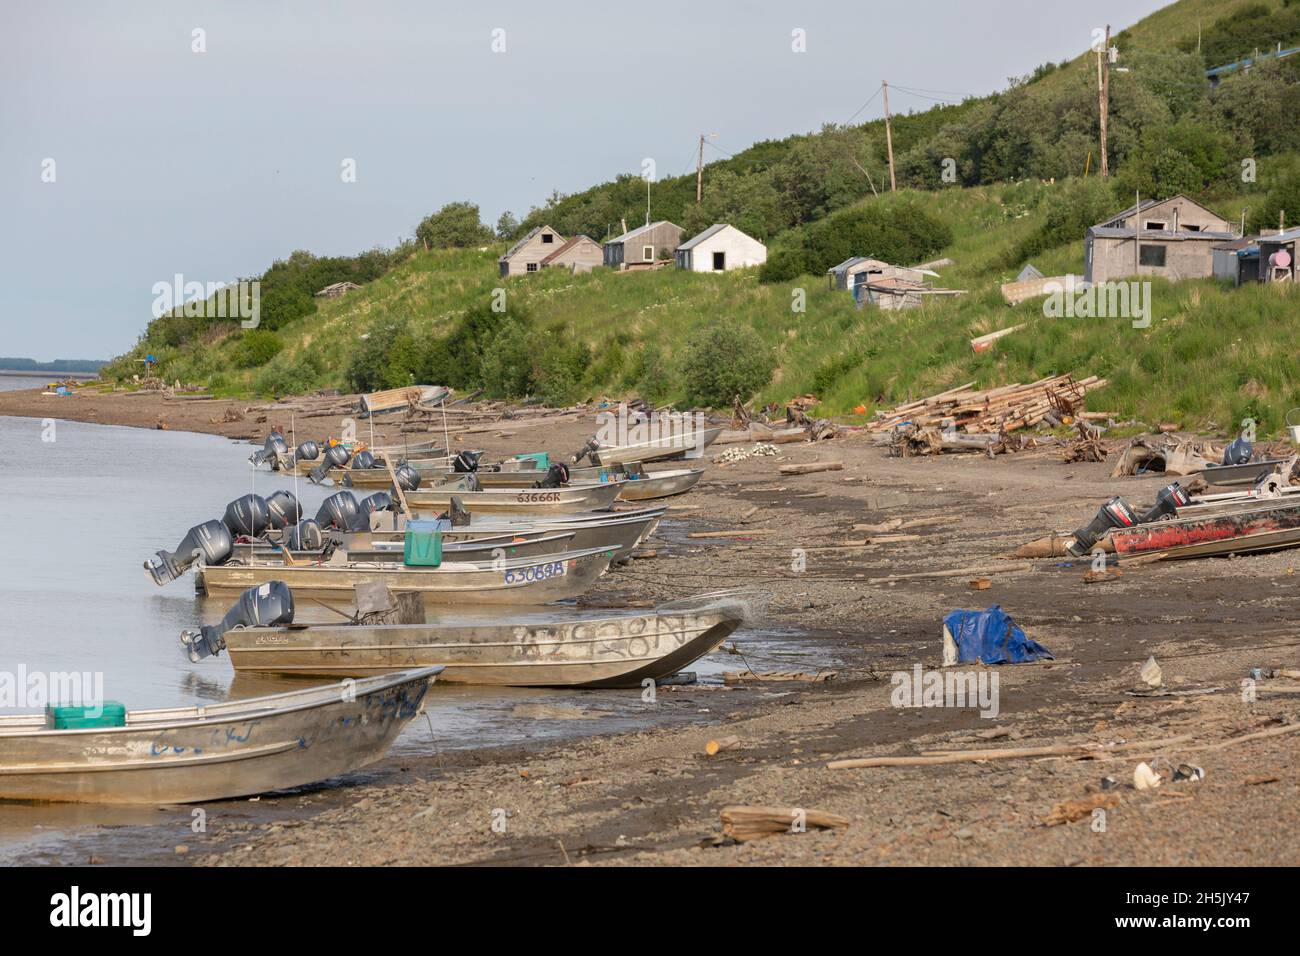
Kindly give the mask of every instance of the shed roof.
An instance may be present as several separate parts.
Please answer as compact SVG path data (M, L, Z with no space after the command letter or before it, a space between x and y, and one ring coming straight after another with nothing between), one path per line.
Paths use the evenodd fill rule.
M499 261L507 260L517 253L531 239L538 234L544 231L548 231L553 233L563 239L557 231L547 225L543 225L532 229L508 249L503 255Z
M668 221L656 221L628 231L616 237L606 240L606 244L624 243L635 238L639 235L661 226L669 226L673 228L680 229L681 228Z
M678 246L678 250L687 249L691 249L700 243L727 228L729 224L723 223L719 223L711 226L689 240Z
M1131 239L1139 236L1143 239L1163 241L1213 241L1218 242L1229 241L1237 238L1233 233L1204 231L1194 232L1163 230L1138 230L1122 227L1094 226L1087 230L1089 234L1098 238Z
M1142 200L1139 205L1130 206L1097 224L1096 227L1108 227L1117 222L1158 205L1175 200L1180 199L1199 208L1208 214L1217 218L1222 218L1200 203L1183 194L1177 194L1163 199L1154 199Z
M1281 243L1283 244L1292 242L1300 239L1300 227L1296 227L1282 233L1265 236L1261 235L1257 238L1256 242L1275 244Z
M597 245L594 240L585 235L578 235L566 241L540 261L542 265L546 265L567 251L585 241L593 245Z

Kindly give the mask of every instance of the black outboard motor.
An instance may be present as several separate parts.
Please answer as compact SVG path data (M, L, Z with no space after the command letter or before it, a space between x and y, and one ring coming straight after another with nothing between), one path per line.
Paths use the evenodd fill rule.
M568 483L570 475L568 466L558 462L550 465L545 476L531 486L531 487L549 489L558 488Z
M592 456L592 463L596 464L594 453L599 447L599 443L593 435L572 458L574 464L580 463L584 457Z
M360 502L360 513L367 528L369 527L369 516L374 513L393 510L393 499L387 492L375 492Z
M1090 553L1099 538L1112 528L1129 527L1137 523L1137 516L1126 502L1118 496L1114 496L1104 503L1090 523L1074 532L1074 540L1066 549L1074 557L1082 557Z
M227 506L222 520L233 536L259 537L268 529L270 517L268 503L262 496L250 493L232 501Z
M369 530L368 520L362 520L359 503L352 491L339 491L327 498L322 504L315 519L324 530L348 531Z
M260 464L264 461L271 460L273 468L278 467L278 456L287 453L288 447L283 435L277 431L271 431L265 439L263 448L253 453L249 458L250 463L255 466Z
M352 470L371 469L378 467L373 454L368 451L361 451L354 456L351 463Z
M211 655L216 655L225 647L224 633L237 627L270 626L292 623L294 615L293 597L289 588L283 581L274 580L246 589L218 625L202 626L199 631L184 630L181 634L181 644L187 648L190 660L195 663Z
M221 521L213 519L192 528L173 552L157 551L158 564L145 560L144 567L156 585L161 586L180 577L194 562L201 559L206 565L218 565L224 563L233 552L233 539L230 529Z
M1238 465L1248 463L1251 459L1253 452L1253 444L1242 435L1225 447L1222 465Z
M306 440L300 443L294 452L293 459L295 464L300 462L309 461L314 461L320 457L321 452L320 445L316 442L312 440Z
M394 473L398 487L405 492L410 492L418 490L422 480L420 475L410 464L402 463L397 466Z
M1145 523L1175 516L1179 508L1191 504L1191 498L1183 487L1177 482L1173 482L1160 490L1156 497L1155 504L1141 517L1140 522Z
M282 531L300 521L302 516L302 508L294 495L286 490L278 490L266 499L269 527L276 530Z
M473 451L463 450L454 457L452 464L452 471L455 473L471 473L478 470L479 460L483 453Z
M464 508L462 500L457 496L451 496L449 510L437 516L438 518L449 520L453 527L461 527L469 525L471 520L471 514Z
M320 525L315 519L306 519L300 521L288 530L282 542L283 546L291 551L319 551L324 547L325 539Z
M325 449L323 462L310 471L308 477L313 483L318 483L323 480L330 469L336 467L341 468L347 465L351 457L349 450L343 444L332 444Z

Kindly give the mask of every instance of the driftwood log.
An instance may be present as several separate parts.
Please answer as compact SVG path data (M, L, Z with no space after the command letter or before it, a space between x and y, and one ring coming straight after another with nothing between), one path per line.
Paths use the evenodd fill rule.
M848 818L828 812L794 807L756 806L735 805L722 808L720 815L724 834L739 842L765 838L785 833L800 833L812 829L843 829L851 825Z

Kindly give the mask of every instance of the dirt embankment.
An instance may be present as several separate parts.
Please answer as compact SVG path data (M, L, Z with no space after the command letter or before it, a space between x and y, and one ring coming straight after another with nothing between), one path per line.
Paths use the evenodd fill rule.
M774 457L710 468L704 483L673 506L655 557L615 571L599 583L594 599L667 598L738 584L758 584L773 592L768 614L774 624L813 633L840 673L833 682L661 688L655 705L629 691L628 709L662 706L688 718L653 730L548 744L388 759L362 782L328 792L263 798L256 816L208 807L208 832L189 836L187 861L208 864L736 864L1293 864L1300 856L1290 841L1273 839L1300 818L1300 733L1230 741L1292 722L1300 713L1300 683L1276 677L1244 695L1240 682L1255 668L1299 667L1295 552L1131 568L1109 583L1084 584L1085 567L1045 560L1024 571L1004 556L1044 530L1080 525L1117 489L1135 503L1150 500L1160 479L1108 480L1106 464L1062 465L1051 448L988 460L974 455L896 461L861 438L779 447L784 461L842 460L843 471L781 478ZM939 621L954 608L1001 604L1056 660L994 669L998 679L998 715L982 719L976 707L898 708L891 701L893 673L940 665ZM729 804L766 804L831 811L851 820L847 830L782 835L755 843L701 847L720 832L719 809ZM924 766L831 770L826 763L840 758L962 749L1137 742L1136 749L1094 759L1052 756ZM507 423L462 437L490 452L536 448L571 452L594 428L586 418L522 429ZM86 420L151 424L148 399L63 399ZM901 540L859 547L853 526L897 517L938 519ZM1204 768L1205 778L1137 792L1131 782L1139 760L1168 776L1182 763ZM966 577L878 579L940 568L1000 567L987 590L971 591ZM1164 670L1160 695L1139 687L1138 669L1153 654ZM703 744L723 734L740 737L740 746L706 758ZM1081 808L1077 822L1046 826L1054 812ZM734 530L734 538L689 538L692 530ZM0 414L17 414L22 400L0 395ZM796 572L794 549L802 549L806 569ZM198 420L222 414L185 409Z

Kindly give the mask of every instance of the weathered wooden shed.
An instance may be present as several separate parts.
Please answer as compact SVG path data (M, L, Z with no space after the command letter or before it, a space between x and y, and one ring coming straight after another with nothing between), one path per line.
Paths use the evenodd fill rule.
M827 271L831 289L851 290L864 283L875 282L886 279L899 279L920 283L925 281L927 276L937 275L927 270L897 266L871 257L853 257L838 264Z
M575 273L585 273L602 264L603 259L601 246L588 236L580 235L569 239L540 261L541 268L560 267L566 268Z
M539 271L541 267L541 261L565 242L564 237L548 226L535 227L508 249L506 253L498 260L501 278Z
M691 239L677 247L675 254L677 268L699 272L726 271L760 265L766 261L767 254L766 245L730 225L722 223L712 225Z
M607 266L620 269L651 268L669 257L681 243L683 232L682 228L668 221L657 221L626 232L605 242L603 248L603 263Z

